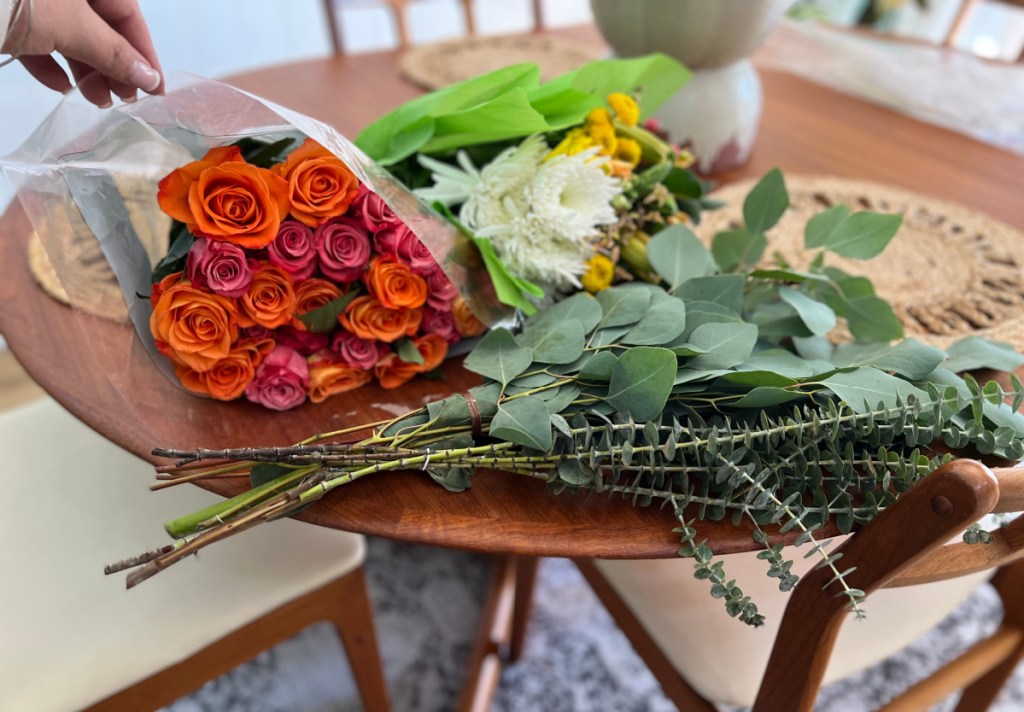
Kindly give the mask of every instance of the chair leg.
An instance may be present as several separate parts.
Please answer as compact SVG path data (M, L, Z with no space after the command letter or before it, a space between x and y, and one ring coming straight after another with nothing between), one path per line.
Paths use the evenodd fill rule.
M536 557L526 556L518 556L516 563L515 597L512 626L509 649L509 662L515 662L520 659L524 649L526 633L531 613L536 580L540 559Z
M965 689L955 712L978 712L988 709L995 700L1018 665L1024 658L1024 643L1022 643L1000 664ZM1005 567L998 572L992 581L1002 601L1004 609L1004 625L1024 629L1024 601L1021 597L1021 593L1024 589L1024 559Z
M366 583L365 569L361 566L343 578L336 593L338 599L336 611L330 618L340 637L365 708L369 712L387 712L389 708L388 693L373 620L373 614Z

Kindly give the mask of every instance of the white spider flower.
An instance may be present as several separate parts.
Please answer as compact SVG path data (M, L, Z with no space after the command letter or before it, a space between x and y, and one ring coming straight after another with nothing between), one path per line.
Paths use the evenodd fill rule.
M559 155L545 162L535 176L530 189L531 194L530 205L531 213L552 232L567 240L578 243L596 236L596 227L614 223L617 217L611 202L623 191L621 182L605 173L601 166L608 159L597 157L597 147L572 155Z
M586 269L586 262L593 255L590 244L566 240L559 235L551 232L548 225L531 213L515 216L508 222L489 226L478 231L476 236L488 239L494 246L499 258L513 274L533 282L563 290L573 287L581 288L580 278Z

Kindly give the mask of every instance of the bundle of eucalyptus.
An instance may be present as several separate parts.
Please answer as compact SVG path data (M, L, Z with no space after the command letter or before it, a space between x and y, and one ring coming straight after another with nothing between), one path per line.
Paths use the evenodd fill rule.
M766 235L789 206L783 177L773 170L752 191L742 207L745 225L714 236L710 250L684 225L667 226L651 238L647 252L659 283L635 282L567 298L527 319L519 331L492 329L466 358L463 367L483 376L483 384L378 425L359 443L338 443L339 437L370 428L364 425L310 439L294 447L221 450L155 450L156 455L180 460L163 475L186 480L249 471L252 490L166 525L176 543L107 568L108 572L139 566L129 577L129 587L210 543L269 520L287 516L349 482L393 470L422 469L448 490L467 490L477 467L546 480L554 492L582 489L619 496L635 505L666 504L682 541L679 555L695 559L695 576L707 580L730 614L756 626L764 619L699 536L701 520L750 521L769 574L787 591L797 582L785 549L768 534L795 530L797 545L807 544L858 612L862 593L846 585L846 574L814 534L831 521L841 533L868 521L948 458L952 448L1010 461L1024 458L1024 389L1016 378L1009 393L994 382L984 385L956 373L981 368L1014 371L1024 359L1008 346L971 337L944 351L903 336L901 325L867 280L825 265L829 253L862 260L877 256L899 229L900 217L833 207L806 224L805 247L819 252L805 271L776 260L770 268L758 268L768 244ZM218 460L214 466L196 470L202 460Z

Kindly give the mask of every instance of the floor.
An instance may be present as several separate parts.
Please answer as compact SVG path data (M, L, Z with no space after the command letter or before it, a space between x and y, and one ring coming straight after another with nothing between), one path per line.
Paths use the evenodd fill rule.
M474 554L370 539L367 567L386 670L396 712L448 712L455 706L488 578L488 559ZM494 712L670 712L674 708L570 562L552 558L542 563L526 652L520 663L505 670L493 707ZM317 625L166 708L165 712L353 712L360 707L341 646L331 628ZM986 584L930 634L885 663L824 689L819 699L819 712L866 712L877 708L912 681L929 673L993 629L1000 612L995 592ZM1015 712L1024 708L1024 669L1022 665L992 712ZM935 710L951 711L952 699Z

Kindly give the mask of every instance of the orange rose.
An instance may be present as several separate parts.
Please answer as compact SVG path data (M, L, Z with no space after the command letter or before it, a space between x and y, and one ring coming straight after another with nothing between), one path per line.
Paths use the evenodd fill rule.
M389 389L397 388L410 380L418 374L432 371L438 367L443 361L448 349L448 343L444 338L432 334L428 334L413 341L425 362L421 364L409 363L400 359L397 353L391 352L380 359L374 368L374 372L382 388Z
M413 364L402 361L395 352L391 352L378 361L374 369L374 373L383 389L394 389L406 383L420 372L418 364Z
M343 215L357 195L360 185L358 179L342 161L315 141L307 138L301 146L290 154L284 163L275 165L272 170L287 181L292 216L309 227L316 227L331 218Z
M339 320L346 329L362 339L379 340L390 344L403 336L412 336L419 328L422 318L422 311L418 309L388 309L371 296L356 297L349 304Z
M456 331L463 337L473 337L481 335L487 330L487 326L478 319L462 296L457 296L454 301L451 308Z
M426 280L412 272L410 267L398 261L396 257L385 255L374 259L365 278L365 282L371 295L387 308L394 309L406 308L413 309L421 307L427 300L428 289Z
M161 351L165 354L169 348L176 360L196 371L203 372L210 370L217 361L227 356L238 335L238 315L234 300L194 288L186 281L162 289L150 319L150 329Z
M447 353L449 345L446 339L436 334L428 334L416 339L413 342L419 351L425 363L417 365L421 372L426 373L434 370L442 363Z
M272 338L259 341L247 340L235 345L226 357L215 362L212 368L204 372L195 371L184 364L176 365L175 372L184 387L191 391L224 401L234 400L242 396L246 388L253 379L257 368L264 358L275 347Z
M340 297L342 293L338 286L327 280L316 278L312 278L299 283L295 288L296 299L295 314L305 314L329 303Z
M309 359L309 375L310 379L309 394L310 400L315 403L322 402L331 396L353 390L364 385L372 380L373 374L369 371L351 367L332 359L319 358L315 355Z
M176 272L165 277L158 283L152 285L150 299L151 307L155 307L164 292L181 281L183 276L183 272Z
M264 247L275 239L282 219L288 215L288 183L271 171L246 163L238 147L222 147L210 150L204 157L172 172L159 183L158 202L165 213L182 222L196 235L231 242L244 248L255 249Z
M272 329L290 323L296 306L296 295L292 275L285 270L269 263L262 263L256 272L246 292L239 300L240 308L239 323L243 328L257 325Z

